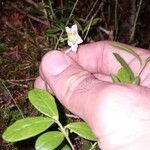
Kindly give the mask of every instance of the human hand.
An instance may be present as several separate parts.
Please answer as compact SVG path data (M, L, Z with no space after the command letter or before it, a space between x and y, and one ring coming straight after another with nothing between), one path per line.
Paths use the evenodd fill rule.
M114 59L113 52L120 54L128 63L134 72L137 73L140 66L138 61L130 54L112 47L108 41L101 41L103 42L98 42L80 46L77 53L71 52L67 55L59 51L53 51L46 54L43 58L39 69L40 75L35 82L35 87L40 88L45 88L45 81L47 82L49 91L55 95L63 105L73 113L79 116L87 122L98 139L99 145L103 150L149 150L150 142L150 79L150 65L147 65L141 76L141 86L126 84L113 84L109 75L112 74L116 74L120 68L119 63ZM143 60L149 56L150 52L138 48L134 48Z

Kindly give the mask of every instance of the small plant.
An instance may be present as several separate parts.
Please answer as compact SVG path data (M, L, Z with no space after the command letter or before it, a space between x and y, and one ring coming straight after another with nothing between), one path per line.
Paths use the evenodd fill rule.
M118 71L116 75L111 75L112 81L115 83L125 83L136 84L140 84L140 76L145 67L150 60L150 56L146 58L144 62L142 60L138 54L132 49L126 45L124 44L118 43L112 44L111 42L111 46L115 47L113 48L119 48L117 49L123 50L131 54L138 59L139 63L140 63L140 67L139 71L137 75L134 74L130 67L126 62L119 54L115 53L113 53L113 54L119 63L120 63L121 67Z
M35 145L35 149L38 150L52 150L58 147L64 140L65 138L70 146L70 148L67 144L63 146L68 150L72 149L73 150L74 150L74 147L69 137L69 132L73 132L82 137L88 140L95 141L96 141L96 138L86 123L82 121L78 122L74 122L67 124L64 127L59 120L59 113L55 101L54 97L47 92L48 91L38 89L34 89L30 91L29 92L28 97L33 106L44 115L41 116L31 117L24 118L19 120L14 123L9 127L6 129L2 136L5 141L10 142L16 142L30 138L40 134L40 135L37 139ZM49 128L54 124L57 124L58 127L56 131L51 131L47 130ZM48 132L44 132L46 129L47 131Z
M66 26L68 25L67 20L68 22L67 18L62 20L61 19L53 23L56 23L54 24L54 28L51 28L47 29L47 35L48 37L53 39L64 44L64 43L67 39L66 38L66 34L64 34L65 32ZM70 18L70 20L69 21L74 23L72 24L76 24L79 30L79 31L81 34L82 39L85 41L91 28L97 25L101 20L101 18L97 18L99 17L95 18L91 18L87 23L84 23L79 20L74 18ZM58 43L57 45L54 49L57 49ZM81 27L81 24L85 24L83 25Z

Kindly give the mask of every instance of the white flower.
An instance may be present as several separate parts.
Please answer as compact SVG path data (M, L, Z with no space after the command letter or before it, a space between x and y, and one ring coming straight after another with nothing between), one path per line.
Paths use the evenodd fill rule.
M68 39L68 41L67 42L70 47L65 53L67 53L71 51L77 52L78 44L82 43L83 41L81 37L80 37L78 33L78 29L76 24L74 24L71 28L67 27L65 28L67 33Z

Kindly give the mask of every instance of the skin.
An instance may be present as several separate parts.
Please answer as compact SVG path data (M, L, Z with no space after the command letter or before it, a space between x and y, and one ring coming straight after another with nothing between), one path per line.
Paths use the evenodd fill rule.
M136 75L139 71L140 65L137 59L133 55L113 47L110 45L111 41L102 41L100 42L92 43L80 46L77 53L71 52L67 55L59 51L48 52L43 58L39 69L40 75L35 82L35 87L37 88L48 89L50 93L54 94L64 106L87 122L98 139L99 145L103 150L149 150L150 144L150 70L150 64L147 65L141 75L141 85L121 84L115 84L111 82L110 74L116 74L120 66L120 65L113 56L113 52L120 54L128 63ZM150 56L150 52L139 48L131 47L138 53L143 60ZM44 81L48 82L47 83L46 87Z

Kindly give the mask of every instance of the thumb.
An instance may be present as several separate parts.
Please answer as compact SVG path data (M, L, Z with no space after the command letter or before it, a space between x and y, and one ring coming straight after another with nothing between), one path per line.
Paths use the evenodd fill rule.
M85 70L78 64L75 61L65 54L59 51L54 51L46 54L43 58L40 67L40 72L54 93L55 95L63 105L64 105L73 113L80 116L84 120L89 110L86 109L91 107L92 100L96 99L99 94L99 90L103 88L106 84L106 82L99 81L99 80L94 77L91 73Z

